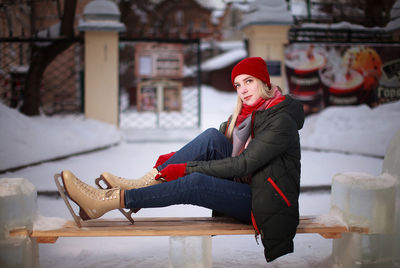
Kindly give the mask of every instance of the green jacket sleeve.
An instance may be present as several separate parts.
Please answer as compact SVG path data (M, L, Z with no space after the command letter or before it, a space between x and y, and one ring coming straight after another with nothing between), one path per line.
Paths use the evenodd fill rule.
M252 116L256 116L254 123L256 127L254 137L246 149L239 156L226 158L221 160L203 161L194 161L188 162L186 172L187 174L195 172L203 173L212 176L223 178L241 177L252 174L264 166L278 155L287 149L291 142L295 141L295 133L297 133L297 126L293 119L284 113L282 113L278 116L273 116L267 120L265 120L264 116L257 117L258 112Z

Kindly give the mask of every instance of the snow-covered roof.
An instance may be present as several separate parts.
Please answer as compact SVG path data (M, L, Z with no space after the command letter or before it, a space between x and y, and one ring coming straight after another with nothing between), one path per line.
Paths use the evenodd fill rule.
M42 30L38 32L37 36L41 38L56 38L60 36L60 26L61 26L60 22L58 22L46 29ZM44 47L48 46L52 44L52 42L35 42L35 45L40 47Z
M382 30L382 28L380 27L366 27L362 25L354 24L347 22L339 22L337 23L326 24L316 23L305 23L301 24L301 28L312 28L331 29L346 29L365 30L372 30L370 31Z
M247 51L243 48L239 48L241 49L237 49L231 50L225 53L221 54L206 61L201 65L203 71L209 71L221 69L235 63L236 62L246 57L247 55Z
M124 31L126 26L119 21L120 17L120 13L117 5L113 2L106 0L94 0L85 6L83 14L84 19L79 21L79 25L78 27L80 31Z
M241 40L237 41L225 41L217 42L217 47L224 51L235 49L243 49L244 47L245 46L243 41Z
M222 10L213 10L211 15L211 19L213 24L217 24L219 23L219 19L222 15L223 17L224 11Z
M400 18L398 18L396 19L391 21L386 25L385 29L388 31L392 31L399 30L400 28Z
M59 37L60 35L60 22L58 22L50 26L50 27L38 32L37 36L43 38L50 37L54 38L55 37Z
M204 71L211 71L221 69L233 64L241 60L247 56L247 52L244 48L240 48L238 49L234 49L205 61L201 64L201 70ZM193 76L198 69L195 67L190 67L188 68L184 68L184 77Z
M86 5L83 13L86 18L91 18L92 16L96 18L101 18L99 17L106 19L119 20L120 14L119 10L115 3L112 2L107 0L93 0Z
M240 3L242 2L238 3L234 2L232 4L232 8L234 8L242 11L245 12L249 11L249 3Z
M391 20L385 27L387 31L392 31L400 29L400 0L397 0L394 4L392 8L390 14Z
M391 19L395 19L400 18L400 0L397 0L392 7L390 14Z
M256 0L250 4L249 8L249 12L243 16L243 20L240 28L250 25L275 25L273 24L282 25L289 25L293 23L293 17L290 11L288 10L286 1L282 0Z
M392 31L400 29L400 0L397 0L394 4L391 10L391 21L384 27L366 27L362 25L354 24L347 22L341 22L328 24L312 23L305 23L301 24L300 28L310 28L333 29L350 29L354 30L377 31Z
M217 48L223 51L231 50L233 49L244 48L244 42L241 40L237 40L239 41L220 41L216 42L214 41L208 42L206 41L201 43L200 47L202 51L208 50L210 49Z

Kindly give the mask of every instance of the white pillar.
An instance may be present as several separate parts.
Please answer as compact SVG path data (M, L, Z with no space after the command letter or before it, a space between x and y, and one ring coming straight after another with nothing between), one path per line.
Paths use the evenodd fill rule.
M212 268L212 257L211 253L212 249L211 236L170 236L169 248L170 266L172 268Z
M83 15L85 19L80 21L79 26L79 30L85 32L85 59L84 78L85 84L84 105L85 117L94 119L118 126L119 122L119 50L118 46L119 42L118 32L124 31L125 26L119 22L120 13L117 5L113 2L106 0L94 0L85 6Z

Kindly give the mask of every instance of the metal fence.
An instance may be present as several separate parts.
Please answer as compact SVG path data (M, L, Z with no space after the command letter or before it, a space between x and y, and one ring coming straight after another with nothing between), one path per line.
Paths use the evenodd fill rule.
M80 114L83 110L83 78L82 74L83 66L83 48L82 41L70 40L71 44L69 48L56 57L45 70L41 84L40 93L40 112L46 115L63 114ZM28 39L4 39L0 41L0 97L3 103L14 108L18 108L21 104L23 100L25 78L28 72L30 61L32 44L41 45L50 41L36 38L30 38Z
M393 43L398 43L398 41L394 40L392 33L388 32L384 30L368 29L332 29L304 27L298 27L294 26L290 28L288 35L288 39L290 43L300 43L304 42L308 43L312 42L313 43L367 43L365 44L374 43L384 43L389 44Z
M200 54L200 40L125 40L121 39L119 51L120 59L119 65L120 123L120 128L124 129L167 128L198 128L201 122L200 99L200 82L199 78ZM137 94L138 79L135 75L135 46L143 41L150 42L183 44L184 58L183 66L193 67L194 73L185 77L171 80L182 85L181 95L179 96L181 105L180 109L171 111L160 109L152 111L145 111L138 109ZM42 81L40 91L40 113L47 115L64 114L81 115L84 110L84 87L83 40L70 40L71 45L68 49L56 57L46 69ZM16 108L20 106L23 100L25 78L26 78L30 62L31 52L31 44L36 43L44 43L49 41L36 38L24 39L9 39L2 38L0 42L0 98L3 103L11 107ZM156 79L164 79L162 76Z
M199 71L200 61L200 40L134 40L125 39L120 41L120 68L119 72L120 92L120 128L125 129L142 129L161 128L165 129L188 128L200 128L201 118L200 91ZM178 44L183 45L184 57L183 65L196 71L180 78L171 78L159 76L155 78L141 79L135 75L135 57L135 49L139 44L143 44L143 41L161 44ZM138 96L139 84L141 82L159 81L161 80L171 81L182 85L181 92L177 100L181 105L179 109L173 110L155 108L151 111L140 109ZM161 98L155 94L155 98ZM160 103L159 99L155 101Z

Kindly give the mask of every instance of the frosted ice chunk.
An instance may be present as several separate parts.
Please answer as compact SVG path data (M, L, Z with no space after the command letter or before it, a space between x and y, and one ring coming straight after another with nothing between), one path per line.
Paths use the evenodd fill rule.
M10 268L18 268L22 267L27 268L32 268L39 267L38 251L38 247L36 242L32 241L29 237L15 237L4 240L0 240L0 266Z
M395 240L393 233L394 230L395 214L396 192L398 187L398 182L396 178L386 173L378 176L372 176L368 174L352 172L353 173L344 173L335 175L332 184L331 203L331 208L340 211L343 216L343 220L349 225L364 227L368 227L370 234L348 233L343 233L341 239L334 239L333 244L333 258L336 267L393 267Z
M388 173L396 178L400 185L400 130L396 132L389 145L385 155L382 168L382 172ZM393 236L393 254L394 252L393 258L398 262L400 262L400 186L398 186L397 194L396 199L396 208L395 213L396 217L395 224L395 233Z
M388 174L382 174L379 176L374 176L363 173L350 172L335 175L333 179L331 199L331 207L339 209L343 214L344 221L349 225L364 227L369 227L369 233L388 233L393 232L395 212L395 201L398 182L394 177Z
M335 267L351 268L358 267L378 268L387 267L397 267L393 265L391 234L377 234L367 235L355 233L343 233L341 239L334 239L332 248Z
M212 267L211 245L211 236L171 236L170 239L169 255L170 257L170 266L176 268L181 268L190 267L197 268Z
M9 230L16 228L23 227L32 229L34 219L37 212L37 194L35 186L30 182L23 178L2 178L0 181L0 239L8 238Z

